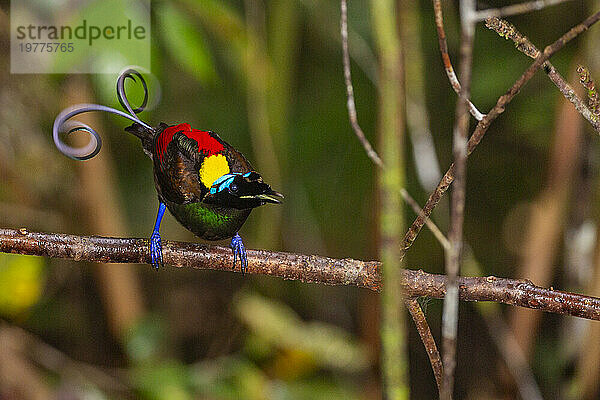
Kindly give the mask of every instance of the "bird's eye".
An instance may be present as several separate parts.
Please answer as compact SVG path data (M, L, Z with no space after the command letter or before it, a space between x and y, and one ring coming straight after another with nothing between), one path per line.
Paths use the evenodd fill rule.
M232 184L228 186L230 187L229 188L230 192L234 193L238 191L238 187L237 184L233 183Z

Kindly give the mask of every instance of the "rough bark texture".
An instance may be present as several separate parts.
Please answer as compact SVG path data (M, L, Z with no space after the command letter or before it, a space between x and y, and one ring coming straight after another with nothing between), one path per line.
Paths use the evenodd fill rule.
M83 261L122 263L150 263L149 243L147 239L131 238L117 238L29 232L24 228L18 229L0 229L0 252L34 255ZM319 256L257 250L248 250L248 273L268 275L290 280L331 285L350 285L377 291L381 290L380 263L376 261L362 261L350 259L336 259ZM542 288L534 285L531 281L490 277L459 277L459 298L464 301L491 301L554 313L571 315L594 320L600 320L600 298ZM164 263L179 267L232 271L233 257L229 248L192 243L165 241L163 247ZM406 298L426 297L444 298L446 289L446 279L444 275L431 274L418 270L404 269L403 274L403 286Z

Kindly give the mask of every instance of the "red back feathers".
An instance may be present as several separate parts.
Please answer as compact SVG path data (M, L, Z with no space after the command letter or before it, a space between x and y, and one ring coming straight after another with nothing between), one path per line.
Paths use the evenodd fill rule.
M198 150L206 156L210 156L219 153L225 148L218 140L211 136L210 132L194 129L187 123L184 123L168 127L160 133L155 143L156 155L161 163L168 145L171 141L175 133L181 132L189 138L195 140L198 144Z

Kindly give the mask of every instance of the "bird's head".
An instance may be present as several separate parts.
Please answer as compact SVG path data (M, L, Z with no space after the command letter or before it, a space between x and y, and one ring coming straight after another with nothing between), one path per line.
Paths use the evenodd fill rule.
M252 171L243 174L239 173L232 173L226 174L214 181L207 196L203 200L208 203L241 209L245 209L254 208L269 203L279 204L284 196L277 192L273 191L269 185L263 182L261 175L256 172Z

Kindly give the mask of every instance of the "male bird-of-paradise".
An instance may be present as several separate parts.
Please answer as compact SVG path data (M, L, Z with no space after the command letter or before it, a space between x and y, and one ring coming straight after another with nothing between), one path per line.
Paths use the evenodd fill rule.
M243 155L213 132L194 129L187 123L172 125L161 123L156 127L152 127L139 119L136 115L146 107L148 99L147 85L141 74L136 70L128 69L119 76L117 83L117 95L121 104L127 112L96 104L82 104L68 108L59 114L54 122L53 135L56 146L64 154L79 161L94 157L100 151L101 139L97 132L86 124L68 120L74 116L88 111L104 111L119 115L133 121L132 125L124 130L140 138L144 152L153 160L154 179L159 201L159 206L155 225L150 238L150 249L152 265L158 269L163 263L160 229L161 222L166 208L186 228L199 237L208 240L222 240L230 237L235 266L239 256L242 273L247 269L246 252L239 231L253 208L269 203L279 204L283 196L264 183L260 174L255 171ZM144 100L140 107L132 109L125 93L125 82L128 78L136 81L137 76L144 89ZM70 147L58 137L61 131L71 132L84 131L90 134L90 143L83 149Z

